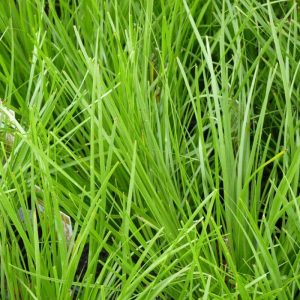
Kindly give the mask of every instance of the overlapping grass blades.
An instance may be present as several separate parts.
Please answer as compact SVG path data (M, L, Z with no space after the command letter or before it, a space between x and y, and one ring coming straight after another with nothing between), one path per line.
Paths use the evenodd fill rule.
M0 203L0 246L1 298L20 299L69 299L71 293L83 299L297 299L300 290L299 269L300 222L299 193L300 150L299 141L299 8L296 2L288 1L182 1L69 1L7 0L0 3L0 96L5 100L0 110L14 109L20 130L15 131L15 142L11 154L7 154L3 145L1 153L6 162L1 166ZM70 246L65 241L59 219L59 209L72 216L75 234ZM20 222L17 209L33 208L42 196L47 218L25 216L25 223ZM86 270L78 270L85 244L89 246ZM36 185L41 187L43 193L37 194Z

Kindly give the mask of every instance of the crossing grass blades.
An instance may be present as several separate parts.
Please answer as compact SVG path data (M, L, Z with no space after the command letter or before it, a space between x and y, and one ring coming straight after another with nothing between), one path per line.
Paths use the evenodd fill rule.
M51 0L6 0L0 2L0 115L0 298L5 299L244 299L300 299L300 133L299 112L300 77L299 6L298 1L215 0L195 1L185 0L87 1Z

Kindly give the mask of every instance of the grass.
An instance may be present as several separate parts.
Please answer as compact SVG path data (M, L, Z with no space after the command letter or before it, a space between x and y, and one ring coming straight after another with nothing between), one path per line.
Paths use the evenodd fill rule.
M300 127L299 118L300 16L297 1L191 1L185 0L163 1L144 0L104 1L93 0L79 1L6 0L0 2L0 95L4 102L0 106L1 116L6 119L1 128L0 234L0 299L19 299L300 299ZM60 210L72 217L73 235L70 243L65 239ZM14 144L7 148L5 135L14 134ZM37 209L40 199L44 204L44 214ZM83 258L88 262L83 269L78 268ZM9 118L9 109L15 112L16 118ZM24 221L20 219L19 208L24 212Z

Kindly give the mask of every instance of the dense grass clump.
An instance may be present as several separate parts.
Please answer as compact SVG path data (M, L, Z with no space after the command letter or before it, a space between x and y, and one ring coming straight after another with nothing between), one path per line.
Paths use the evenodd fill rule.
M83 1L53 0L0 0L0 98L1 123L0 206L0 299L293 299L300 299L300 99L300 15L297 1L218 0L214 1L164 0L87 0ZM70 241L65 238L60 210L72 218L73 235ZM7 135L14 136L13 144L7 145Z

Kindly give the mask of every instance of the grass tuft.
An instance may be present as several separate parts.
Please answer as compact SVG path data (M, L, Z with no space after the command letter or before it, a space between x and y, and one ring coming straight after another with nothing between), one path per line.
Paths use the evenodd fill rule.
M162 1L128 1L6 0L0 2L0 160L0 299L300 299L300 142L299 103L300 81L299 6L296 1L192 1L186 0ZM70 240L65 237L62 211L72 219L73 234Z

